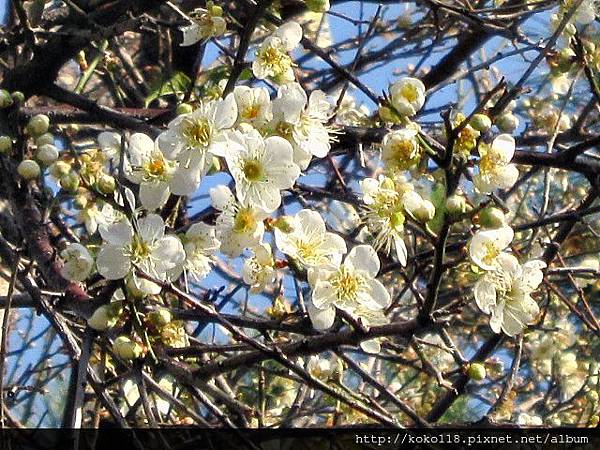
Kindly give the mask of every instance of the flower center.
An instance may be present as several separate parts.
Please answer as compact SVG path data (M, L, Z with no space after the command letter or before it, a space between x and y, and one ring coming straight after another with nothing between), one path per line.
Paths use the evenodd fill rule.
M335 288L338 301L349 302L355 301L358 293L363 283L363 279L359 275L351 273L346 268L341 268L331 281L332 286Z
M239 233L246 233L251 231L255 228L256 222L256 218L254 213L251 209L247 208L241 208L237 213L234 219L234 225L233 230Z
M260 51L257 56L261 64L271 69L274 74L280 74L284 72L291 63L291 60L289 56L286 52L276 46L270 45L268 47Z
M411 103L417 100L418 96L418 92L415 86L411 84L405 84L401 89L402 96Z
M484 242L485 251L485 255L482 259L486 264L490 265L493 263L500 253L500 249L497 246L490 242L486 242L485 244Z
M247 180L253 182L260 181L263 177L263 170L262 166L259 161L255 160L248 160L244 162L242 170Z
M259 105L252 105L244 109L241 115L245 120L250 120L255 119L257 118L260 111L260 109Z
M133 238L130 249L131 256L132 262L136 263L146 259L151 255L152 250L151 245L143 240L140 236L136 234Z
M211 123L205 118L196 118L194 119L188 118L184 120L183 129L183 135L186 139L188 144L192 147L206 147L210 142L212 131Z
M275 129L276 134L281 137L289 141L292 139L293 135L294 125L290 123L284 121L280 121L277 125Z

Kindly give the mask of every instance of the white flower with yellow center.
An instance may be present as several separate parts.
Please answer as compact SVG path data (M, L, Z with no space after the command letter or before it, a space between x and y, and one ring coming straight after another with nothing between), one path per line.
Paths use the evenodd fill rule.
M78 214L78 220L84 224L88 233L93 234L100 228L104 228L110 224L124 220L125 216L110 204L96 201L87 204Z
M268 91L265 87L252 88L245 86L235 86L233 93L237 104L238 112L238 122L250 124L258 129L262 127L272 119L272 110L270 96Z
M519 172L515 165L510 163L515 151L515 141L513 137L507 134L501 134L495 138L490 146L480 146L479 150L481 157L479 163L479 173L473 176L473 182L478 191L482 193L489 193L497 189L507 189L513 186L519 176Z
M307 267L312 267L325 265L331 262L339 265L343 256L347 251L346 243L342 237L331 232L327 232L325 223L319 212L305 209L297 213L294 217L291 224L291 230L287 233L278 228L274 228L275 238L277 247L280 251Z
M221 212L216 220L216 234L221 243L220 249L222 253L230 257L237 257L247 248L253 248L261 242L264 232L264 219L268 216L264 212L250 205L246 205L237 201L229 188L223 184L209 190L213 207Z
M398 260L402 265L406 265L407 251L403 238L404 224L407 213L413 216L421 217L422 213L430 216L436 211L430 201L424 199L414 190L414 186L403 177L397 177L396 181L382 175L377 178L365 178L359 182L363 196L363 200L366 206L366 211L363 215L363 219L368 231L374 238L373 245L377 250L382 249L387 253L391 252L392 245L395 249Z
M140 185L139 196L142 205L149 210L154 210L163 206L170 194L170 184L176 169L177 163L166 159L153 140L145 134L135 133L129 139L127 152L130 164L126 173L127 178L132 182Z
M288 53L295 49L302 39L302 28L297 22L291 21L281 26L270 36L265 39L256 53L256 58L252 65L252 70L255 77L259 79L265 79L269 78L279 84L284 84L295 80L293 69L293 62Z
M425 102L425 95L426 89L424 85L419 79L407 77L394 82L389 89L391 104L400 115L408 117L414 116L423 106Z
M255 293L260 293L270 284L274 283L276 276L276 269L271 247L268 243L261 243L252 249L253 255L245 260L242 271L242 276L245 283L251 286L250 292Z
M367 325L373 324L378 313L373 314L369 312L383 310L390 304L391 298L385 287L375 278L380 268L380 263L376 252L370 245L360 245L353 248L347 255L342 264L333 264L308 269L308 279L312 289L311 306L308 310L313 326L317 329L328 329L334 321L336 308L346 311L358 320L365 320Z
M279 88L277 98L272 102L273 120L269 125L270 133L283 137L293 145L295 163L303 170L307 168L313 156L323 159L329 152L331 147L327 124L331 114L332 106L325 93L319 90L314 90L308 98L302 87L297 83L290 83Z
M151 214L134 222L136 228L127 220L121 221L100 229L101 235L104 241L96 260L98 272L104 277L110 280L122 279L130 275L134 287L145 294L158 294L161 289L159 285L135 274L136 268L148 275L161 280L165 280L169 271L182 264L185 258L185 252L179 239L175 235L164 236L165 226L163 219L155 214Z
M206 173L212 161L210 154L223 154L227 146L227 132L236 122L238 113L237 106L233 94L229 94L225 99L206 102L201 103L196 111L186 114L182 114L169 123L167 130L160 134L157 140L158 146L165 157L170 160L177 160L179 164L175 171L170 187L173 194L180 195L191 195L198 187L202 176Z
M215 227L201 222L194 224L187 230L184 239L184 249L186 254L186 258L183 264L183 267L197 282L204 278L210 273L214 255L219 250L221 243L217 238Z
M180 28L183 35L183 40L180 46L189 46L206 39L224 34L226 27L226 22L223 16L223 12L222 8L211 1L206 1L206 9L200 8L195 10L190 14L191 24Z
M229 146L227 152L217 154L225 157L229 171L235 181L236 193L239 200L242 204L250 205L268 213L273 212L281 205L281 190L292 188L300 174L299 168L294 164L292 145L284 139L276 136L269 137L265 139L253 128L244 133L237 131L230 135Z
M502 253L510 244L514 237L514 232L512 228L508 226L504 226L496 229L487 229L476 232L469 244L469 255L474 264L485 270L494 270L498 264L498 258Z
M382 145L382 159L387 170L393 172L405 170L415 166L419 163L422 152L417 139L418 129L411 127L393 131L389 133L384 137Z
M509 336L514 336L522 332L524 328L536 318L539 313L539 307L531 295L543 280L542 269L547 266L543 261L537 260L530 261L522 265L518 261L512 254L502 253L497 258L497 267L493 270L486 272L477 282L474 287L474 296L477 304L481 311L491 315L490 326L495 333L503 332Z
M120 161L121 147L121 135L115 132L106 131L100 133L97 138L98 144L107 161L112 161L117 167Z
M60 270L61 275L67 280L71 281L80 282L86 279L90 274L94 265L94 261L86 247L77 243L71 243L68 247L61 252L60 255L63 261L63 265Z

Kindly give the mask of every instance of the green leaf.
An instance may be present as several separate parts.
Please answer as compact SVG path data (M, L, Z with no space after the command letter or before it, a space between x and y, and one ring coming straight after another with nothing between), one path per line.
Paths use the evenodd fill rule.
M171 95L175 95L179 98L184 96L190 89L192 81L187 75L181 72L175 72L170 78L161 80L155 86L145 100L145 107L148 107L151 102L161 97Z
M431 201L435 207L436 210L434 218L427 223L427 227L433 232L437 234L441 229L443 225L446 207L445 205L446 199L446 191L445 187L442 183L438 183L434 186L431 197Z

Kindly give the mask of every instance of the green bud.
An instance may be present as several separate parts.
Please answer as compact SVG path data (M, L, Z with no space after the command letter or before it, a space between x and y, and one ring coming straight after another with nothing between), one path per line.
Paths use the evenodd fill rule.
M178 105L176 109L176 114L179 115L191 113L193 111L193 107L190 104L186 103L182 103Z
M470 125L476 130L483 133L487 132L491 128L492 124L491 119L487 115L483 114L475 114L470 121Z
M59 184L64 190L75 193L79 187L80 181L79 177L77 173L72 171L60 178Z
M448 212L451 216L457 216L466 213L470 208L465 199L462 195L454 194L447 198L445 205Z
M118 336L115 340L112 346L112 350L116 355L125 360L132 360L138 358L142 355L143 350L141 346L136 342L132 341L129 337L125 336Z
M17 171L19 175L28 180L34 179L40 177L41 170L37 162L33 160L27 159L21 162L17 167Z
M81 210L82 209L86 208L86 207L88 203L88 199L87 195L83 194L79 194L74 197L74 207Z
M326 12L330 9L330 5L329 0L305 0L306 5L309 10L313 12L322 13Z
M50 123L50 119L47 115L39 114L32 117L29 121L26 128L27 133L33 137L37 137L42 135L48 131Z
M64 161L58 161L54 162L49 168L50 175L57 179L60 179L71 171L71 165Z
M390 108L386 106L383 106L379 108L379 115L382 120L386 122L392 123L396 123L400 121L401 117Z
M0 89L0 108L2 109L10 107L13 103L13 99L9 92L3 89Z
M13 143L12 140L10 136L9 136L4 135L0 136L0 153L6 153L11 151Z
M59 153L58 149L52 144L45 144L37 149L35 156L37 160L45 166L48 166L55 162L58 159Z
M25 101L25 97L22 91L15 91L13 92L12 92L11 96L14 102L18 104L23 104Z
M47 144L51 144L53 145L55 140L54 135L51 133L47 132L36 138L35 142L38 147L40 147Z
M284 233L290 233L294 231L294 223L292 217L283 215L279 217L272 222L273 227L278 229Z
M158 327L161 327L171 322L172 318L172 314L168 309L164 308L159 308L158 310L150 312L148 315L148 319L150 323Z
M469 365L469 366L467 374L469 378L477 381L481 381L485 379L486 377L486 369L483 363L473 363Z
M424 200L420 206L413 212L414 217L419 221L423 223L428 222L434 218L435 214L435 206L429 201Z
M505 113L497 118L495 123L499 130L505 133L512 133L519 125L519 120L514 114L510 113Z
M490 228L492 229L499 228L505 225L506 219L503 211L498 208L489 206L483 209L479 214L479 225L484 228Z
M387 177L386 177L382 180L381 185L381 187L384 189L391 190L395 190L395 184L393 180Z
M586 397L588 400L589 401L593 403L597 403L599 401L599 397L600 397L597 391L595 390L590 390L586 393Z
M102 331L115 325L117 319L112 313L110 305L102 305L94 311L92 315L87 321L88 325L92 328L98 331Z
M115 191L116 187L116 180L111 176L107 174L102 174L99 178L96 184L99 191L106 195L111 194Z

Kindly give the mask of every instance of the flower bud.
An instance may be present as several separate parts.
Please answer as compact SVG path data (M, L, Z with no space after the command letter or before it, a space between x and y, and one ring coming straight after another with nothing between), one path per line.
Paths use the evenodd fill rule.
M427 222L433 219L435 215L435 207L429 200L424 200L420 206L415 210L414 209L413 214L417 220L423 223Z
M59 153L58 149L54 145L50 144L45 144L38 148L35 155L36 159L40 162L45 166L49 166L58 159Z
M61 187L66 191L72 192L76 192L79 186L80 182L79 176L76 172L72 171L60 178L60 182L59 183Z
M0 137L0 153L6 153L11 151L13 143L11 138L10 137L10 136L3 135L1 136Z
M177 115L188 114L192 112L193 110L193 108L190 104L186 103L182 103L178 105L176 109L176 113Z
M115 325L116 321L116 317L113 316L111 306L109 305L102 305L94 311L91 317L87 320L88 326L98 331L102 331Z
M74 204L75 208L80 209L85 209L88 203L88 199L87 195L83 194L79 194L74 197Z
M472 117L470 121L470 125L476 130L483 133L487 132L491 128L492 124L491 119L487 115L479 113L481 114L476 114Z
M387 177L385 177L381 182L381 188L389 190L395 190L395 185L393 180Z
M36 146L40 147L47 144L54 144L54 136L52 133L46 132L48 133L45 133L40 136L35 140Z
M164 308L160 308L154 311L153 311L148 314L148 321L152 324L157 327L161 327L171 322L172 318L172 314L168 309Z
M599 397L600 397L597 391L595 390L591 390L587 392L586 395L587 400L593 403L597 403L599 401Z
M111 194L115 191L116 187L116 180L112 176L105 174L101 174L96 184L99 191L106 195Z
M61 178L69 173L71 169L71 165L64 161L60 160L50 165L49 170L50 175L57 179L61 179Z
M505 113L497 118L496 122L496 126L497 126L499 130L505 133L512 133L519 125L519 120L514 114L510 113Z
M19 175L28 180L34 179L40 176L41 170L37 162L33 160L27 159L21 162L17 167L17 171Z
M400 119L400 118L397 113L394 112L391 108L384 106L383 106L379 108L379 115L382 120L386 122L393 123L397 123Z
M80 282L86 279L90 274L94 265L94 260L85 246L77 243L72 243L60 253L60 255L64 262L64 264L60 271L62 276L67 280L76 282Z
M37 137L42 135L48 131L50 123L50 120L48 116L41 114L39 114L32 117L29 121L26 128L27 132L33 137Z
M24 96L23 92L19 91L15 91L13 92L12 92L11 96L14 102L18 104L23 104L25 100L25 96Z
M473 363L471 364L470 364L468 369L467 374L469 378L477 381L481 381L485 379L486 377L486 369L483 363Z
M10 107L13 103L13 99L9 92L3 89L0 89L0 108L2 109Z
M323 13L329 10L330 8L330 4L329 0L306 0L305 2L307 7L310 11L319 13Z
M290 233L294 231L294 225L293 218L289 216L284 215L277 218L270 224L275 228L277 228L284 233Z
M499 208L493 207L488 207L479 212L479 225L484 228L490 228L492 229L499 228L505 225L506 221L505 215Z
M142 355L142 349L141 345L136 342L132 341L129 337L125 336L118 336L115 340L112 346L113 351L116 355L125 360L132 360L138 358Z
M448 212L451 216L457 216L466 213L470 208L465 199L462 195L454 194L447 198L445 205Z

